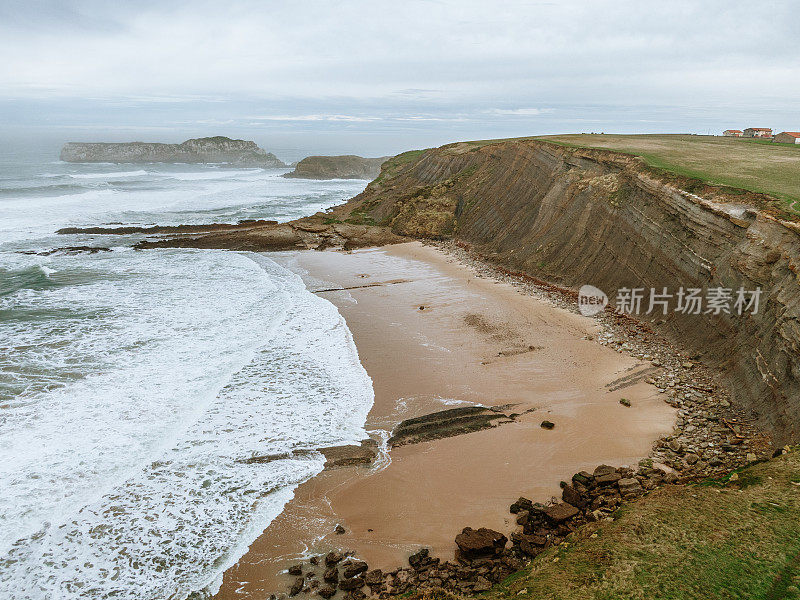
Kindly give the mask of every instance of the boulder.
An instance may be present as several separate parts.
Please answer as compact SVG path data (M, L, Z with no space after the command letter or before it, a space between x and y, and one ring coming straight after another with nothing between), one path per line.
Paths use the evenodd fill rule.
M562 492L562 500L567 503L581 509L585 508L588 502L575 487L569 485L565 485Z
M288 572L289 575L296 576L302 575L302 565L297 564L299 565L294 565L289 567Z
M429 549L424 548L415 553L408 557L408 561L411 567L417 570L426 563L429 559Z
M323 580L329 583L335 583L339 580L339 575L338 570L336 566L332 566L326 570L323 575Z
M543 508L543 512L552 523L557 524L563 523L575 516L580 512L579 509L572 505L565 502Z
M368 567L367 563L363 561L350 559L341 565L343 569L342 573L344 578L350 578L354 577L359 574L367 571Z
M607 465L600 465L594 470L593 476L595 483L600 486L612 485L621 479L622 477L615 468Z
M455 540L462 557L470 560L481 557L492 556L500 554L505 547L507 540L506 536L499 532L486 528L474 529L467 527L460 534L456 536Z
M297 577L293 583L290 587L289 596L295 596L301 592L304 586L305 582L304 577Z
M363 577L360 576L347 579L342 579L339 583L339 589L347 591L354 590L362 588L365 585L365 581Z
M643 492L640 482L634 478L626 478L618 480L618 485L620 492L623 496L634 495L638 494Z
M533 504L532 501L523 497L521 497L509 507L512 514L516 514L523 510L530 510Z
M341 553L334 551L330 551L325 557L325 563L328 567L336 564L341 561L343 557Z
M325 585L319 589L318 594L327 600L336 594L336 589L329 585Z

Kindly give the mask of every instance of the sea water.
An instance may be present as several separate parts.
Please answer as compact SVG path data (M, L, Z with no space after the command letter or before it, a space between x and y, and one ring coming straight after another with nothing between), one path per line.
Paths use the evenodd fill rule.
M127 599L184 598L191 592L212 586L290 499L297 484L321 471L324 460L314 448L360 441L373 397L371 382L361 365L347 325L332 304L308 291L299 278L262 254L186 249L134 250L129 246L142 236L54 235L61 227L212 223L234 223L244 219L288 220L336 205L364 189L365 181L314 181L280 178L284 170L235 169L217 165L175 165L65 164L56 159L58 148L28 153L5 147L0 164L0 599L122 598ZM112 248L95 254L35 254L77 244ZM287 457L266 462L247 459L278 453Z

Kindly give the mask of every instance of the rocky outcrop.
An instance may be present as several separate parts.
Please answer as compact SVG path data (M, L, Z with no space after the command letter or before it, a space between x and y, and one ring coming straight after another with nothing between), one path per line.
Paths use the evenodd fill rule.
M357 179L372 180L376 178L380 172L382 163L389 157L371 158L365 158L353 155L343 155L339 156L310 156L303 159L297 164L293 172L287 173L283 176L289 178L318 179Z
M394 447L460 435L494 427L514 420L513 416L504 413L501 407L468 406L450 409L404 420L395 427L388 441L389 446Z
M215 249L227 249L243 251L274 251L307 249L322 250L333 249L348 250L363 247L387 245L407 240L382 227L334 222L322 216L286 223L278 223L254 226L240 226L231 230L197 236L186 236L160 240L141 242L135 246L140 249L166 247L185 247ZM167 231L153 231L150 233L171 233Z
M760 425L771 431L779 444L800 435L800 236L797 224L783 219L778 202L764 195L723 189L653 171L638 158L609 151L569 148L532 140L482 144L461 143L425 151L408 160L392 159L384 164L382 174L364 192L333 213L338 218L385 224L397 234L438 239L453 238L505 268L575 289L587 283L598 287L613 297L618 288L666 288L675 292L681 288L763 289L758 314L641 314L671 339L723 374L734 393L733 402L750 411Z
M275 155L259 148L254 141L236 140L221 136L191 139L179 144L148 143L142 142L116 143L92 143L70 142L64 145L60 155L61 161L84 163L104 162L123 163L146 163L155 162L178 163L223 163L241 167L253 167L270 168L287 167Z

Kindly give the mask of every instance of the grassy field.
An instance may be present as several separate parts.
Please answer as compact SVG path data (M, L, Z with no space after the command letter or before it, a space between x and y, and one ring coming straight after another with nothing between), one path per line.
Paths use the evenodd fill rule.
M738 481L712 481L690 486L664 488L620 509L614 521L593 525L578 533L578 538L564 547L553 548L538 557L530 567L516 574L481 597L493 600L721 600L726 599L770 600L800 598L800 452L795 451L768 462L754 465L737 474Z
M570 146L575 146L610 149L642 157L649 165L684 176L703 180L709 183L765 193L786 201L795 212L800 211L800 145L776 144L763 140L687 135L629 135L576 134L572 135L543 136L539 138Z

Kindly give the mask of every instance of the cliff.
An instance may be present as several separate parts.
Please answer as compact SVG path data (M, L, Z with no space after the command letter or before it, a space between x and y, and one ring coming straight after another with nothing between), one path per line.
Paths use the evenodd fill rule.
M318 179L359 179L372 180L380 174L381 164L389 157L371 158L364 158L353 155L343 155L341 156L313 156L307 157L300 161L293 172L285 174L284 177L291 178Z
M147 163L151 162L210 163L224 163L244 167L278 168L287 166L273 154L267 152L256 145L254 141L236 140L221 136L214 137L191 139L179 144L146 143L142 142L116 143L90 143L70 142L64 145L60 155L61 160L67 162L84 162Z
M500 265L575 289L587 283L606 291L613 305L616 290L625 287L677 291L681 288L763 289L758 314L645 314L659 330L721 373L734 392L734 399L780 442L797 439L800 428L800 237L797 224L783 219L775 201L765 195L704 185L650 169L638 158L609 151L569 148L540 141L508 141L487 144L463 143L401 155L385 163L381 174L364 192L333 212L336 219L386 225L397 235L460 240Z

